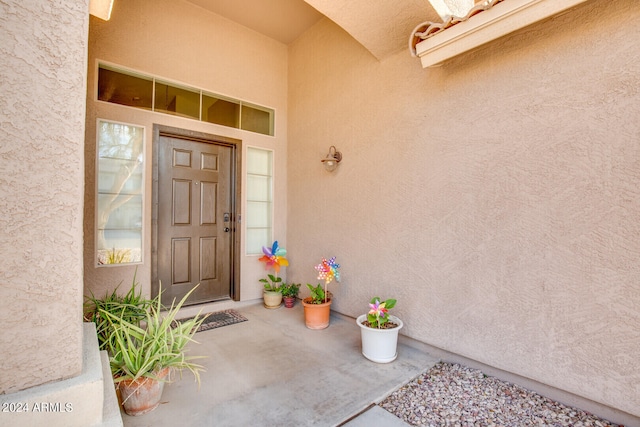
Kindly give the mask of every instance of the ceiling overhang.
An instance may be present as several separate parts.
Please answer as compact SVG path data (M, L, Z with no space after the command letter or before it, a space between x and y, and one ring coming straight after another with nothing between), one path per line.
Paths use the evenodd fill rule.
M322 18L322 14L302 0L216 0L185 0L188 2L198 6L210 12L217 14L287 45L293 41L302 33Z
M375 0L351 0L344 2L332 0L304 0L311 6L329 18L347 32L379 60L383 59L406 48L407 44L407 36L415 27L417 23L426 19L437 20L439 16L428 0Z
M325 15L343 29L379 60L406 49L407 36L416 25L426 19L439 20L439 15L428 0L352 0L346 1L324 0L243 0L186 0L186 1L288 45Z

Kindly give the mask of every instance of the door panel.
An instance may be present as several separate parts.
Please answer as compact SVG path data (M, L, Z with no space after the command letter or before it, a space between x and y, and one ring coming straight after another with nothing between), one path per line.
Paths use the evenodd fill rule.
M171 211L173 218L172 225L184 225L186 226L191 225L191 213L190 209L191 203L191 196L192 192L191 187L192 182L188 180L181 180L175 179L172 181L173 187L173 192L172 196L173 200L172 205L172 211Z
M217 191L217 183L211 182L207 182L201 181L201 202L200 206L201 210L200 213L201 225L215 225L216 221L216 213Z
M191 282L190 267L191 262L190 251L191 243L189 238L173 238L171 242L172 246L171 266L172 275L172 279L169 283L173 285L182 284L188 284Z
M209 237L209 238L200 238L200 280L216 280L216 259L217 249L216 251L217 238Z
M162 286L162 302L166 305L183 296L196 285L201 284L186 303L190 304L231 298L232 288L232 238L233 228L228 221L232 212L232 147L177 137L160 135L157 146L158 161L157 168L157 276Z

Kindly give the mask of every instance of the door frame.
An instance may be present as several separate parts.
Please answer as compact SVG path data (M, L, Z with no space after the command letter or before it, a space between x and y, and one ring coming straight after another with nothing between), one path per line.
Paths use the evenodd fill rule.
M152 147L153 155L151 229L151 297L158 295L159 289L158 266L158 180L159 176L158 153L158 146L160 137L170 137L223 146L231 148L231 246L230 250L231 258L231 265L230 278L231 284L230 295L232 300L239 301L240 297L240 255L241 229L238 225L238 218L240 218L241 196L241 182L242 140L158 124L154 124Z

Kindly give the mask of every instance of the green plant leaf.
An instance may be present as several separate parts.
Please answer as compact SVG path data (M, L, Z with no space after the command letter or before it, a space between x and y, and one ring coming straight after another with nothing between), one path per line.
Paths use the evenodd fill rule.
M394 307L397 301L398 300L392 299L387 299L385 302L385 308L390 309Z

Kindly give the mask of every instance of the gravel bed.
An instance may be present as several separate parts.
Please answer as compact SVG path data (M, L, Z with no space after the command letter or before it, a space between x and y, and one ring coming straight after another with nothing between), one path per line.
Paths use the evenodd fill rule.
M411 425L440 427L445 426L475 427L482 426L564 426L587 427L622 427L581 410L564 405L516 385L485 375L480 371L460 365L441 362L386 398L378 405Z

